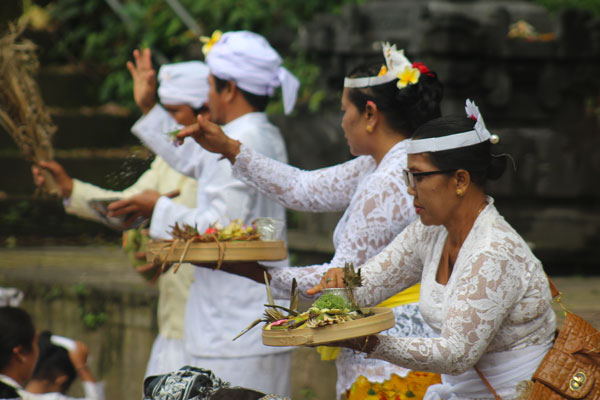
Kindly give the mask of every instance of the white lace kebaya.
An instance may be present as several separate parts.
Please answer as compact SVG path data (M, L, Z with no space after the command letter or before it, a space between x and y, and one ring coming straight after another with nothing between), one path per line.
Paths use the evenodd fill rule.
M313 171L303 171L263 156L242 145L233 168L233 175L291 209L310 212L345 211L334 232L333 238L335 253L330 263L301 267L270 268L271 288L274 296L288 300L293 277L298 281L301 295L305 295L305 291L319 283L322 275L328 268L343 266L346 261L359 265L378 253L398 235L416 216L412 203L402 176L402 170L406 165L406 141L402 141L390 149L378 166L372 156L362 156L342 164ZM339 398L361 375L373 382L382 382L394 374L405 377L410 370L382 361L365 359L363 354L354 354L351 350L343 349L336 361L338 372L336 391ZM384 334L408 336L436 336L433 330L424 322L414 304L395 306L396 326Z
M516 358L531 348L544 349L551 345L556 327L555 315L551 307L551 297L547 278L541 264L521 238L496 210L492 198L487 197L488 204L478 217L459 251L450 279L445 286L436 282L436 274L447 233L444 226L424 226L419 219L410 225L381 253L362 266L363 287L357 289L355 295L362 306L371 306L421 280L420 310L425 320L441 335L437 338L409 338L378 335L379 343L369 357L385 360L407 368L453 375L465 373L481 360L487 365L494 365L494 375L511 374L509 363L497 363L513 354ZM483 372L503 398L514 396L518 381L530 378L537 366L535 362L526 371L521 371L518 379L496 386L493 378ZM474 379L472 383L480 386L472 390L485 398L493 398L480 380ZM425 397L430 398L479 398L478 395L453 397ZM451 385L460 385L460 379L454 379ZM536 355L540 361L545 352Z
M301 295L306 296L305 291L319 283L323 273L332 267L343 266L346 261L359 265L380 251L416 217L412 203L402 176L402 170L406 164L405 141L401 141L389 150L378 166L372 156L362 156L339 165L312 171L304 171L261 155L242 144L233 169L233 175L290 209L309 212L322 212L345 211L334 231L333 240L335 254L331 262L320 265L269 269L272 278L271 287L274 296L288 300L293 278L297 279Z

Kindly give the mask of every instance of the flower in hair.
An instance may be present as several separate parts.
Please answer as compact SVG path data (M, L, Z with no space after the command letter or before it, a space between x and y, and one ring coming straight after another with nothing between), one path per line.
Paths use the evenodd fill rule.
M421 62L413 62L412 66L414 67L412 68L417 68L420 72L420 73L428 76L433 77L435 76L433 72L425 65Z
M419 81L420 73L419 69L410 67L405 67L400 73L397 74L398 81L396 86L400 89L406 88L405 87L410 84L415 84Z
M417 83L421 74L421 69L425 68L423 73L432 74L427 67L421 64L415 65L406 58L402 49L398 50L395 45L385 42L382 45L385 62L376 76L352 78L348 77L344 79L344 87L353 88L362 88L375 86L398 80L397 86L400 90L408 85Z
M206 57L212 48L220 39L222 35L222 31L218 30L215 30L211 36L212 37L202 36L200 37L200 41L205 44L202 46L202 51L205 57Z
M479 110L475 103L468 99L466 101L465 110L468 118L472 119L474 121L478 121L480 114Z

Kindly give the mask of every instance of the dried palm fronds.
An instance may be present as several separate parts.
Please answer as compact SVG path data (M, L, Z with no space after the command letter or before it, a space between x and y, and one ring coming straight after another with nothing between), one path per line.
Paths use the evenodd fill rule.
M51 161L54 157L51 139L56 130L49 113L42 99L39 88L34 78L39 66L35 51L36 47L31 41L20 38L24 29L24 25L19 26L11 25L7 34L0 39L0 125L12 138L26 160L34 164L44 161ZM47 194L58 195L59 191L53 177L49 172L42 170L45 180L43 192Z
M354 307L358 307L354 295L354 289L362 286L361 270L359 267L358 271L355 271L354 264L346 262L344 268L344 276L343 280L347 290L351 303Z

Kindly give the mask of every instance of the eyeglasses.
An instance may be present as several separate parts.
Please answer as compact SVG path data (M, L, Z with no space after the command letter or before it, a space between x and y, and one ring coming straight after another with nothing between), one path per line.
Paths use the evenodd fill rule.
M456 171L458 169L449 169L432 171L420 172L412 172L408 169L406 167L403 171L404 182L407 186L412 188L416 188L416 184L417 180L415 178L428 176L432 175L437 174L452 172Z

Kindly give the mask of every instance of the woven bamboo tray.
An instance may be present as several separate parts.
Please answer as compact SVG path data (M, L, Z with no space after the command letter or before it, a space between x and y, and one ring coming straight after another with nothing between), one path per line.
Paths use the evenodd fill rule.
M263 327L262 336L263 344L270 346L310 346L326 344L332 342L374 334L390 328L395 325L395 317L392 309L384 307L369 308L375 315L360 319L316 328L310 328L283 330L265 330Z
M283 241L268 241L254 240L249 241L203 242L195 242L190 244L182 261L181 258L186 246L185 242L159 241L153 241L148 243L146 252L148 262L161 263L166 262L173 263L181 261L190 263L201 262L236 261L273 261L282 260L287 258L287 250Z

